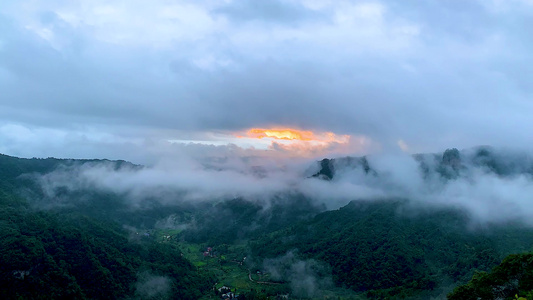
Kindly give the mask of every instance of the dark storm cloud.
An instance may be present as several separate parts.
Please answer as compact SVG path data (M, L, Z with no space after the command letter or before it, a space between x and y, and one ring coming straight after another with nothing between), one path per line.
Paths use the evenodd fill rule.
M126 134L117 127L132 127L128 135L138 134L140 138L180 138L175 132L233 131L253 127L288 126L366 136L386 149L396 148L399 139L413 151L439 150L451 146L467 147L480 144L517 145L531 142L532 138L524 129L533 125L530 117L533 73L531 53L533 39L525 30L531 22L531 2L517 1L346 1L333 2L311 1L231 1L219 4L208 2L135 2L131 3L96 1L86 5L59 1L22 5L15 1L2 4L0 47L0 116L5 125L21 124L29 128L70 131L97 130L119 136ZM167 137L156 132L172 132ZM141 136L148 131L153 135Z

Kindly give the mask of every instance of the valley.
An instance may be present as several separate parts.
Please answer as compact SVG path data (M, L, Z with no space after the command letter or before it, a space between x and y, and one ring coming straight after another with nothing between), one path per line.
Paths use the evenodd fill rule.
M519 219L502 222L482 223L469 211L457 206L424 205L402 196L354 200L334 210L303 193L293 191L258 200L241 197L191 202L175 191L167 191L160 196L175 199L162 201L148 194L134 201L131 194L103 188L82 180L84 173L103 168L114 174L138 174L146 168L124 162L90 160L26 159L2 156L0 160L2 231L0 242L4 251L0 258L2 297L33 298L40 292L54 297L85 298L114 298L121 294L142 299L224 299L230 297L245 299L425 299L441 298L462 299L464 293L484 293L478 283L468 283L471 278L482 278L487 286L491 281L489 272L509 254L532 251L533 229ZM444 185L470 175L479 167L502 178L510 178L531 170L523 165L519 168L482 149L470 156L453 151L439 155L414 157L420 164L420 176L426 180L440 180ZM319 171L303 179L334 184L348 170L355 170L359 179L371 185L389 181L391 175L374 168L372 160L365 158L342 158L318 162ZM508 285L504 294L529 292L529 285ZM493 271L502 283L502 268L508 268L505 263ZM527 268L515 274L530 274Z

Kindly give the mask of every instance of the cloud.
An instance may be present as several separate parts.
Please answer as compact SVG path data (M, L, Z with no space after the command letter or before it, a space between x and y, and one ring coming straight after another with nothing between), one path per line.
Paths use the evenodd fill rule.
M308 298L319 297L322 290L333 287L333 283L330 272L327 267L314 260L302 260L298 259L295 253L291 251L282 256L277 258L265 259L263 262L263 269L270 275L273 280L284 281L290 282L289 283L292 293L296 297L301 297Z
M164 1L51 1L42 2L3 1L0 5L0 119L0 152L23 156L125 159L154 166L184 157L198 160L227 157L238 166L244 160L266 160L258 165L284 165L287 159L282 153L305 154L309 147L274 142L261 150L234 144L219 137L251 128L287 127L352 136L350 143L334 143L312 149L315 156L374 153L374 165L387 175L379 180L346 170L346 177L327 183L296 179L295 173L279 176L291 184L271 179L247 178L232 167L219 173L197 169L187 176L156 168L115 178L118 187L150 180L141 176L170 177L185 183L198 195L254 195L264 183L265 190L280 192L288 188L325 194L319 187L339 185L343 189L333 189L336 201L350 200L351 194L374 195L410 195L420 190L436 202L460 202L458 194L502 205L508 201L504 194L517 194L510 207L527 212L527 200L517 192L530 178L504 179L483 173L472 173L472 182L460 178L442 187L438 181L429 183L433 191L424 191L413 164L407 158L390 159L401 150L412 153L433 152L453 146L463 148L484 144L517 148L530 144L532 138L526 129L533 127L531 95L533 38L522 29L532 24L531 2L526 0L411 3L397 0L345 1L282 0L259 4L253 1L183 1L179 3ZM82 176L113 175L104 170L89 172ZM233 191L233 182L218 179L218 174L233 179L238 186ZM170 143L185 140L198 141L203 143ZM203 185L202 180L213 183L213 189Z
M221 15L225 16L230 20L234 22L259 22L287 24L293 25L307 21L320 20L321 16L324 20L326 16L322 16L320 11L314 10L297 1L279 1L279 0L264 2L260 2L249 0L243 1L234 1L228 2L217 8L213 11L217 15Z
M477 221L484 223L493 223L495 224L516 221L517 222L523 222L530 226L533 225L532 219L533 213L531 192L531 186L533 179L530 174L525 174L510 178L503 178L496 175L483 173L477 171L473 178L466 178L455 181L446 186L438 193L430 195L432 201L441 206L451 206L466 209L473 217Z
M532 39L521 30L531 19L527 1L496 1L440 2L417 5L403 1L332 1L282 0L263 5L252 1L184 1L179 3L130 1L65 2L57 1L38 2L3 1L0 19L4 34L0 38L0 116L6 123L56 131L75 132L80 128L96 128L103 133L147 139L146 131L157 132L162 140L181 139L187 134L239 130L277 125L366 137L380 145L383 151L397 148L400 138L413 152L434 151L451 146L467 147L480 144L515 145L527 143L531 138L522 128L531 128L530 75ZM73 141L51 139L58 145L51 155L64 157L63 145ZM18 153L27 144L10 145L10 153Z
M371 171L366 173L360 164L351 164L341 159L335 165L335 176L326 191L331 191L335 196L335 190L354 191L353 196L360 195L362 199L404 198L415 207L456 208L467 212L473 221L483 224L500 224L510 222L519 222L532 226L533 211L531 204L533 200L530 191L533 182L531 153L527 152L487 148L460 151L460 165L451 168L442 164L442 156L429 154L416 157L405 155L385 155L367 157Z
M264 157L243 157L241 152L234 156L204 157L198 158L182 156L178 159L165 161L150 167L123 167L118 169L111 163L89 163L60 168L51 173L36 177L46 196L55 201L43 201L52 205L66 206L70 200L61 198L65 191L97 190L115 193L122 196L126 204L134 208L142 208L154 201L164 205L218 201L238 198L268 206L270 202L281 197L289 203L294 195L308 199L317 207L336 209L345 205L350 201L372 201L378 199L405 199L416 207L455 208L466 211L474 221L484 224L498 224L515 221L532 226L533 211L531 207L530 186L533 181L531 156L524 152L504 150L485 150L481 149L460 151L459 160L443 161L440 155L429 154L413 156L399 153L394 155L372 155L365 158L340 158L329 162L334 174L330 181L315 176L324 165L312 160L296 160L289 158L282 163L278 158L268 159Z
M57 198L56 191L64 189L70 191L95 189L113 192L124 196L132 207L143 207L143 202L149 199L155 199L163 204L175 204L184 201L213 201L243 197L249 199L262 200L266 201L277 194L292 190L301 167L296 164L292 165L290 169L263 161L263 165L256 165L254 160L247 161L239 158L217 158L201 163L191 158L183 158L176 161L171 161L152 167L139 169L126 167L117 170L113 163L91 163L69 167L60 168L51 173L37 177L47 196L52 199Z
M135 285L136 291L136 295L140 297L140 299L168 299L171 287L171 280L164 276L157 276L146 271L138 274L138 280Z

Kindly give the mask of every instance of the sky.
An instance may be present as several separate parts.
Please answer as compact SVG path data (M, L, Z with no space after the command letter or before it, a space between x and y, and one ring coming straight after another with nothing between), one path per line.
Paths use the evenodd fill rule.
M533 0L408 0L370 1L286 0L217 0L173 1L75 0L22 1L3 0L0 4L0 153L26 157L111 158L149 164L174 155L296 157L313 158L395 152L438 152L450 147L466 148L482 145L521 147L531 144L533 75ZM282 132L289 129L312 136L307 139L265 135L268 130ZM264 130L258 137L254 129Z

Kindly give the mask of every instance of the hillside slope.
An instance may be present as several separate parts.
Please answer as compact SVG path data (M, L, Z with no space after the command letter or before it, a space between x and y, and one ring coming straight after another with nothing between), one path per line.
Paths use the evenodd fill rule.
M130 233L111 220L94 219L74 210L37 210L19 192L28 190L39 194L39 189L31 179L26 178L23 174L29 174L49 172L60 166L89 163L111 163L118 168L126 162L60 160L54 159L22 159L6 156L0 156L0 234L0 297L4 299L114 299L129 296L137 298L166 297L181 299L193 299L198 298L210 289L212 281L209 277L199 274L193 266L181 256L180 250L170 245L156 243L148 236L131 240Z
M255 240L251 244L253 254L258 257L269 258L281 256L290 251L296 250L302 258L320 260L331 266L333 277L336 283L372 297L403 296L413 295L421 291L435 289L441 286L455 282L464 282L471 277L474 270L488 270L501 261L505 254L530 249L533 244L533 231L514 224L498 227L472 229L469 225L467 216L459 211L423 210L410 206L406 200L388 199L374 202L353 202L338 210L325 212L289 228Z

